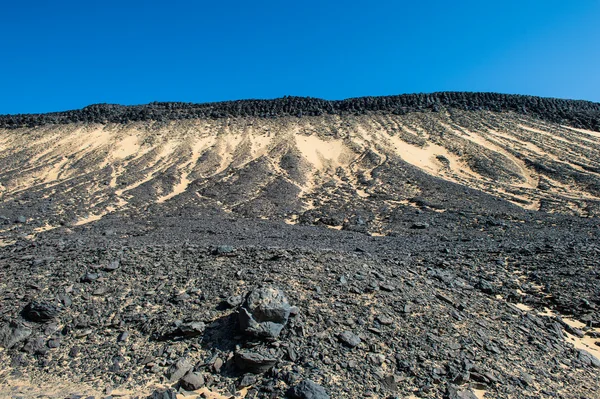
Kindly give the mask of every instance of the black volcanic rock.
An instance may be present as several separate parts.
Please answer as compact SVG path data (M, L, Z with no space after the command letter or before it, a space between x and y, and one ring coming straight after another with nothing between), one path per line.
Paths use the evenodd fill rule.
M79 110L42 114L21 114L0 116L0 128L14 128L83 122L92 123L125 123L137 121L161 121L196 118L209 118L214 119L244 117L272 118L290 116L297 117L352 114L385 113L400 115L428 110L439 112L442 107L470 111L487 110L497 112L513 112L518 114L529 115L554 123L567 123L575 127L600 131L600 104L592 102L528 96L491 93L439 92L426 94L407 94L395 96L369 97L354 98L337 101L330 101L307 97L287 97L271 100L243 100L204 104L182 103L161 103L157 102L138 106L125 106L110 104L94 104Z
M186 390L191 391L197 390L203 387L205 383L205 381L202 375L198 373L192 372L188 372L185 376L181 378L180 383L182 388Z
M351 348L353 348L357 346L361 343L361 339L355 334L349 331L344 331L338 335L338 339L345 345Z
M154 391L153 390L152 394L147 397L147 399L176 399L177 395L176 393L177 392L172 389L158 389Z
M36 322L46 322L51 320L57 317L60 313L60 309L55 305L49 303L41 302L31 302L23 309L22 314L25 319Z
M297 385L292 388L287 392L287 397L294 399L329 399L329 396L326 391L323 387L310 380L304 380Z
M261 374L266 372L275 366L277 359L269 357L265 354L244 350L236 353L235 356L235 363L239 369L246 372L250 372L256 374Z
M239 321L241 330L246 334L260 338L270 339L274 339L278 338L290 315L291 307L282 291L277 288L268 286L263 286L252 291L248 294L242 306L239 311Z
M12 322L4 324L0 328L0 347L4 348L9 349L13 347L19 343L27 339L32 333L31 329L23 325L16 322Z

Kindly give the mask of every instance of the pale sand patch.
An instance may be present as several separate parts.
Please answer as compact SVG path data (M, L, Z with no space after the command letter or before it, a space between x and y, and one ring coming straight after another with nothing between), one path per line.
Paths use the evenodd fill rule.
M519 304L515 304L515 308L516 307L521 310L528 312L532 311L534 309L529 306L521 303L517 303Z
M8 240L0 239L0 247L3 247L11 245L15 243L17 241L15 240Z
M296 135L295 138L297 148L302 154L305 159L313 165L314 165L317 170L324 170L332 168L339 165L341 156L346 152L345 147L342 140L335 139L331 140L325 140L315 136L310 136Z
M116 146L117 150L112 153L113 158L123 159L135 154L139 151L140 146L139 141L139 136L135 135L131 135L121 140Z
M595 344L600 341L600 339L592 338L586 334L583 339L565 332L565 334L568 338L567 340L573 344L577 349L582 349L590 353L596 357L596 358L600 359L600 347ZM586 325L576 320L566 318L561 319L567 324L572 327L578 329L582 329L586 327ZM596 328L591 330L592 331L600 333L600 329Z
M484 399L484 395L485 395L487 391L486 390L476 389L472 389L473 392L478 399Z
M50 183L59 180L59 176L62 171L64 167L69 161L69 159L65 157L53 166L53 167L47 174L43 179L44 184L45 183Z
M74 225L78 226L93 222L99 220L109 212L102 212L104 213L96 214L92 214L86 217L78 219L74 224Z
M458 180L452 174L468 180L475 178L483 181L483 177L473 171L455 155L451 153L444 147L436 144L430 143L423 147L421 147L407 143L397 136L388 136L381 139L387 139L391 144L389 149L408 163L432 175L439 177L443 177L447 180L456 182ZM436 157L443 156L450 162L446 171L445 165Z
M273 137L265 134L251 134L249 136L252 146L252 154L255 159L267 153L271 143L273 141Z

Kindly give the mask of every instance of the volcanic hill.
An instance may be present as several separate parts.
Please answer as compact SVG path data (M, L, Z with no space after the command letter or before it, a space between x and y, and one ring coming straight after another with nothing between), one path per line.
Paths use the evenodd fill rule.
M435 93L329 101L297 97L204 104L156 103L141 106L93 105L80 110L41 115L0 115L0 397L146 397L154 391L155 398L184 397L313 398L600 398L600 103L487 93ZM281 334L270 338L245 334L243 316L252 302L250 293L278 292L286 297Z

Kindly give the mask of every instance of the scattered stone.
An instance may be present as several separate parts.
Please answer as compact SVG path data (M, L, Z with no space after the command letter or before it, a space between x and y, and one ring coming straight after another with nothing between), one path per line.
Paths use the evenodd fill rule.
M424 223L418 222L412 224L411 229L425 229L429 228L429 224L428 223Z
M104 268L105 271L110 272L117 270L120 266L120 264L119 260L114 260L106 265Z
M121 332L117 338L117 342L126 342L129 337L129 333L126 331L122 332Z
M30 354L42 354L46 353L47 349L46 342L45 338L41 337L39 337L35 338L29 339L23 348L23 351Z
M173 364L168 368L165 374L169 381L173 382L179 380L187 374L193 367L186 358L180 358Z
M109 288L105 286L103 286L98 288L92 292L92 295L97 296L103 296L110 292Z
M228 245L220 245L214 250L214 254L217 255L228 255L233 254L235 250L232 246Z
M297 385L292 388L287 392L287 397L294 399L329 399L329 396L326 391L323 387L310 380L304 380Z
M193 391L197 390L201 388L205 385L205 380L201 374L190 371L185 376L181 378L180 383L182 388L188 391Z
M282 330L286 324L290 315L291 309L287 299L284 295L282 291L274 287L264 286L250 292L247 296L244 303L239 311L239 316L240 328L245 334L259 338L271 340L278 338Z
M249 374L245 374L237 381L236 386L236 388L239 389L245 388L256 384L257 382L257 377L253 374L247 373Z
M177 392L172 389L168 389L164 390L155 390L151 395L146 398L148 399L177 399L176 393Z
M383 315L381 315L376 317L377 322L382 325L392 325L393 323L393 319L390 317Z
M261 374L266 372L275 366L277 359L268 357L264 355L255 352L243 351L238 351L235 355L235 364L240 370L256 374Z
M349 331L344 331L338 335L338 339L345 345L351 348L353 348L357 346L361 343L361 339L355 334Z
M81 282L88 283L94 282L95 281L99 278L99 274L97 273L88 272L81 278Z
M471 389L467 388L461 388L457 386L453 385L449 385L447 391L447 399L478 399L474 392Z
M199 336L203 334L206 328L206 323L199 321L188 322L182 323L178 325L174 334L176 336L190 337L194 337Z
M212 365L212 367L215 372L216 373L220 373L222 366L223 368L224 363L223 359L219 357L217 357Z

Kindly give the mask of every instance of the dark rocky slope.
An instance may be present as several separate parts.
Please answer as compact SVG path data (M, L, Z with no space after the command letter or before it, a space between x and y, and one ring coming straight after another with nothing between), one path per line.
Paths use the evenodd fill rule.
M156 387L174 390L157 392L154 397L217 397L278 398L282 397L353 398L600 398L598 350L600 341L600 141L597 104L488 94L441 93L332 102L293 98L200 105L156 104L140 107L94 106L70 113L3 117L0 141L0 397L145 397ZM243 300L248 293L262 287L279 287L290 302L252 315L257 327L237 314L257 307Z

